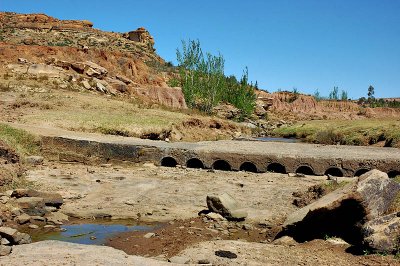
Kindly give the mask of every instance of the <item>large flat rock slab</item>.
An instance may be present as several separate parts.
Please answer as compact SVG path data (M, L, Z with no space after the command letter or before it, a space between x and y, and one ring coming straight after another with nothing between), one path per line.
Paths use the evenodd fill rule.
M0 259L0 265L33 265L37 266L58 265L80 265L84 266L91 265L126 265L151 266L174 265L174 264L141 257L128 255L122 251L110 247L90 245L85 245L56 241L44 241L31 244L14 246L11 254Z

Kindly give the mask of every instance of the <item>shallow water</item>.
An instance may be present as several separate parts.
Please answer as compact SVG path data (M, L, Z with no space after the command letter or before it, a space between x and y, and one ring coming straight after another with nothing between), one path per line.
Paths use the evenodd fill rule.
M157 227L156 225L128 225L113 223L112 224L108 223L104 224L98 223L95 224L91 223L85 223L83 224L77 224L65 225L61 226L61 231L44 233L39 233L35 235L32 235L34 241L55 240L75 243L84 244L97 245L101 245L105 244L106 240L111 237L124 232L137 231L150 231Z
M258 137L260 138L255 138L255 140L267 142L278 142L293 143L297 143L301 142L301 140L292 138L288 138L270 137Z

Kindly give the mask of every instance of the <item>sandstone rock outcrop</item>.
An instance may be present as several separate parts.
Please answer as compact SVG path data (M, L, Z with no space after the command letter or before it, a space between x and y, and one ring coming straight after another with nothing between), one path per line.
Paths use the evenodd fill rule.
M351 183L342 188L331 193L289 215L284 224L282 234L292 236L299 241L307 241L316 238L322 238L326 236L336 236L352 244L360 244L363 242L369 244L376 242L367 239L375 234L382 236L379 224L384 224L391 220L396 226L393 233L399 234L398 226L398 222L394 216L389 216L394 219L382 219L380 217L385 215L400 192L400 184L388 178L387 174L378 170L371 170L360 177L356 183ZM377 243L375 248L373 243L371 248L379 249L378 246L385 246Z
M137 94L143 97L145 97L151 100L152 101L163 105L173 107L171 108L185 109L187 108L183 93L182 94L182 89L178 88L153 87L149 88L136 88L134 89L136 93Z
M321 100L317 101L313 96L300 94L289 92L281 92L269 93L258 89L256 92L258 99L264 102L265 109L267 109L272 118L277 119L286 118L284 119L300 120L304 119L307 120L311 118L316 119L352 119L370 117L370 118L391 117L396 117L400 115L400 111L399 108L361 108L356 102L350 101ZM260 112L262 110L258 108Z
M132 41L142 43L144 44L155 51L154 46L154 39L146 29L142 27L141 27L136 30L123 34L124 37Z
M0 12L0 26L3 30L0 46L0 63L9 67L0 73L10 78L4 81L6 85L0 80L0 85L11 87L20 86L18 80L26 80L25 84L34 88L50 88L65 89L77 91L85 89L106 94L131 97L136 96L146 102L153 102L173 108L187 108L181 90L167 87L168 74L159 72L153 65L162 66L166 62L155 53L154 44L154 39L148 31L143 27L125 34L101 31L93 28L93 24L87 21L67 20L61 20L42 14L20 14L9 12Z
M393 213L372 220L368 222L364 225L362 230L363 236L363 244L371 249L375 252L390 253L394 253L398 252L400 243L400 213Z

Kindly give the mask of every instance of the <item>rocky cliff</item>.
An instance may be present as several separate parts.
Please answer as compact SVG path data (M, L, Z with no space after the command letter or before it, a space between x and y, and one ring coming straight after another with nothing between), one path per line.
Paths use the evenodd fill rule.
M175 108L187 108L180 88L169 88L166 82L170 71L161 57L156 54L154 47L154 39L146 29L142 27L127 33L106 32L95 29L91 22L83 20L61 20L42 14L19 14L7 12L0 12L0 62L2 66L0 70L0 86L10 89L18 89L22 86L69 89L80 91L88 90L99 93L139 98L144 101L153 102Z
M264 91L257 91L258 98L263 100L265 106L267 106L268 112L272 118L294 120L325 119L348 119L369 118L400 117L400 108L365 108L352 101L345 101L325 100L317 101L313 96L300 94L296 94L289 92L284 92L268 93Z

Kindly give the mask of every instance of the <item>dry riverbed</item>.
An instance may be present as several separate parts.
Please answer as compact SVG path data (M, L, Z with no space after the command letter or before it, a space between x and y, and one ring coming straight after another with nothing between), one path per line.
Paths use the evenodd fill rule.
M91 254L101 250L104 260L92 256L94 261L105 264L108 255L108 262L113 263L119 260L132 265L143 263L147 265L160 265L168 259L193 263L208 262L216 265L398 265L399 261L392 256L369 255L365 256L357 256L349 253L349 246L334 243L334 241L316 240L304 243L281 243L273 242L274 229L282 223L286 216L297 209L293 204L293 192L306 191L309 187L326 181L326 177L309 176L305 177L290 177L284 174L211 171L210 170L157 167L151 164L137 165L110 165L92 166L80 164L46 162L27 171L27 180L33 182L43 191L59 192L64 198L65 202L61 210L71 216L90 219L106 217L113 219L129 219L139 221L150 221L165 222L164 226L156 229L146 236L147 232L134 232L124 233L110 239L106 244L124 251L130 255L122 255L113 249L93 246L85 248L72 244L61 244L47 241L28 245L16 246L12 254L3 258L0 264L14 265L18 263L28 263L27 254L34 252L28 246L50 259L47 262L73 264L78 262L83 253L88 261ZM228 192L246 208L249 214L248 218L243 222L216 221L197 214L207 208L206 195ZM46 261L36 256L31 256L30 261L44 266ZM158 259L141 261L136 255ZM52 256L55 252L66 256Z
M324 181L327 177L315 177L299 178L281 174L264 173L260 174L241 172L210 171L206 170L157 167L152 164L118 166L109 164L98 166L90 166L79 164L48 163L35 168L27 172L27 179L35 183L44 190L60 193L65 201L61 210L68 215L80 218L100 218L107 217L115 219L136 219L144 221L166 221L196 217L200 211L207 209L206 200L207 195L227 192L242 204L247 210L249 214L247 220L256 223L263 222L273 224L283 219L297 208L292 205L293 198L292 193L299 190L304 190L313 185Z

